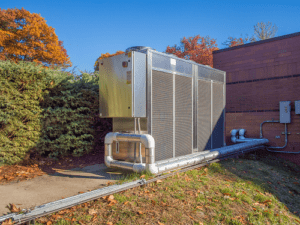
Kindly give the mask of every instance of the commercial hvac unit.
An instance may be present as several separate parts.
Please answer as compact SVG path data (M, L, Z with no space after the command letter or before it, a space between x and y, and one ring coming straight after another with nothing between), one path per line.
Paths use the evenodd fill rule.
M193 61L179 58L171 54L162 53L148 47L137 46L127 49L125 53L111 57L99 59L99 67L100 117L113 118L113 133L109 133L105 142L109 147L106 151L106 165L139 171L138 164L146 165L152 163L159 165L167 164L198 155L209 150L225 146L225 99L226 81L225 72L204 65L198 64ZM155 150L147 152L155 142Z

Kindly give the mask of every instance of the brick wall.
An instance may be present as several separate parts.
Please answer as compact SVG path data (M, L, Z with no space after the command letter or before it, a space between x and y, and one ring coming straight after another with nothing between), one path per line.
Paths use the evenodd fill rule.
M232 84L228 83L226 89L226 111L231 111L272 110L279 110L279 101L291 101L300 100L300 76L294 77L280 79L268 80L261 80L252 82L244 83L240 83ZM294 102L292 102L292 111L294 111Z
M233 48L229 50L218 51L213 53L214 68L226 71L226 78L227 82L226 93L226 141L227 145L231 145L230 136L231 129L243 128L247 130L246 137L259 138L260 129L260 125L263 121L270 120L279 120L279 101L292 101L292 105L291 122L288 126L288 130L291 134L288 137L288 146L283 150L288 151L300 151L300 133L300 115L295 115L294 100L300 100L300 32L295 35L284 37L280 37L271 39ZM285 128L284 124L276 123L268 123L263 125L263 133L264 137L269 139L271 146L283 146L285 143L285 137L282 133ZM300 154L276 154L290 160L300 165ZM274 136L280 136L279 140Z

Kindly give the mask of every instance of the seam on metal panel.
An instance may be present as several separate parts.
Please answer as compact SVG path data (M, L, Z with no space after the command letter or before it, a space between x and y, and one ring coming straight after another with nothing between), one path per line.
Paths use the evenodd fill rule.
M173 158L175 158L175 133L176 133L175 130L176 129L175 126L175 113L176 115L175 108L175 75L176 77L175 72L172 73L173 79L173 85L172 83L173 89Z
M213 149L213 81L211 81L211 149Z

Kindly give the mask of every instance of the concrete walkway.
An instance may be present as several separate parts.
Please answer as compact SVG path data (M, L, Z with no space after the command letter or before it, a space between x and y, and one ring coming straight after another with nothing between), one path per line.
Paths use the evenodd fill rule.
M93 190L98 189L107 185L107 182L113 182L119 178L122 174L120 171L109 169L103 164L97 164L92 166L88 166L83 168L77 168L70 170L56 170L56 174L39 176L29 180L18 182L14 182L2 185L0 185L0 216L10 213L9 209L4 207L11 203L15 204L19 208L26 209L41 205L64 198L73 196L79 194L79 192L86 192L89 190Z

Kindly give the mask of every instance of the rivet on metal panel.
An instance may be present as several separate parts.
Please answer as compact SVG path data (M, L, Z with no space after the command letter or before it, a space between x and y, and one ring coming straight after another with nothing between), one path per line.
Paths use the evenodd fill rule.
M280 136L275 136L276 139L278 139L282 136L278 135Z
M292 133L289 132L286 134L290 135ZM282 134L285 134L285 132L282 132Z

